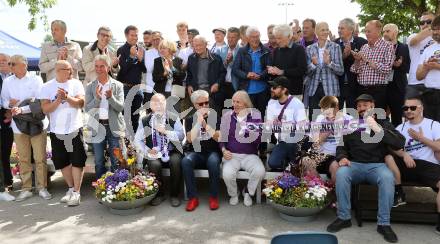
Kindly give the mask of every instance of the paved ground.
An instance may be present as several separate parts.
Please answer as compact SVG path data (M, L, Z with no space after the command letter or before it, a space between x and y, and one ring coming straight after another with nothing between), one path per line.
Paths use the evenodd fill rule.
M270 206L265 204L246 207L241 203L237 206L231 206L227 203L224 188L221 194L221 207L216 211L209 211L207 204L207 190L202 188L201 206L190 214L184 210L184 204L177 208L171 207L167 201L156 207L148 206L141 214L130 216L117 216L110 214L106 208L95 200L91 186L92 175L86 175L82 195L82 204L77 207L67 207L57 201L65 194L64 182L57 173L52 177L54 181L50 190L54 196L52 200L46 201L36 196L22 203L10 203L0 202L0 243L6 244L13 243L94 243L127 243L131 244L140 243L241 243L269 243L272 236L286 231L323 231L335 216L333 210L327 210L320 214L315 221L307 223L292 223L282 220ZM423 243L440 244L440 236L433 232L433 225L392 224L400 239L400 243L416 244ZM337 234L340 243L384 243L382 237L377 234L374 222L365 222L362 228L354 226ZM206 185L207 181L201 180L198 185Z

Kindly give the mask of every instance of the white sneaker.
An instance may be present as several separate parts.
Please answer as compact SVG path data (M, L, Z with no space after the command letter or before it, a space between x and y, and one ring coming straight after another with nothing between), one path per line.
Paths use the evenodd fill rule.
M80 200L81 198L80 193L76 192L72 192L71 197L67 202L67 205L70 206L78 206L80 204Z
M14 201L15 199L14 195L13 197L9 192L0 192L0 201Z
M243 200L244 205L248 207L252 206L253 202L251 197L250 194L243 191L244 202Z
M234 206L238 204L239 202L239 197L237 196L233 196L235 197L231 197L229 201L229 204Z
M67 203L70 199L73 192L73 189L69 188L69 190L67 191L65 196L61 198L60 202L63 203Z
M39 190L39 196L44 199L47 200L48 200L52 199L52 195L48 192L46 188L43 188Z
M30 191L21 191L21 192L17 198L15 200L18 202L23 201L33 196L33 193Z

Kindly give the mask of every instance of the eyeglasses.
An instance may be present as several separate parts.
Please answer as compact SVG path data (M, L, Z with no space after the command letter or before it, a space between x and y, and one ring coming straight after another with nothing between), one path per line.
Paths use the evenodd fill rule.
M8 62L8 66L9 66L13 67L17 65L17 63L12 62Z
M204 102L196 103L197 105L202 107L203 106L208 106L209 105L209 101Z
M428 24L428 25L432 23L432 20L421 20L419 23L419 25L424 26L422 25Z
M402 109L404 111L408 111L409 110L414 111L420 106L403 106Z

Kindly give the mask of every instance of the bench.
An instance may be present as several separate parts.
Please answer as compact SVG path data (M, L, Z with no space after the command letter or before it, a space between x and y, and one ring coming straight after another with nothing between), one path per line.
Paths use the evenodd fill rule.
M407 204L391 209L391 220L398 222L425 223L433 224L437 222L437 208L435 202L409 201L407 200ZM377 188L378 187L366 184L357 184L352 187L352 208L355 213L355 217L359 227L361 227L363 220L376 220L378 204L377 201ZM426 187L428 186L413 182L403 182L402 186L409 188L410 187Z

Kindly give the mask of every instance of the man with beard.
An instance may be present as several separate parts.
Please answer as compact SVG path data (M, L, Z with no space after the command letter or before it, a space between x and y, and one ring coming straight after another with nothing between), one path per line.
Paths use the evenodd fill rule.
M339 165L336 175L336 192L338 208L337 211L337 219L327 227L327 232L337 232L345 228L351 227L351 205L350 200L352 184L357 184L363 182L367 182L378 187L378 207L377 232L383 235L384 239L389 242L397 242L398 238L390 226L390 212L393 204L394 196L394 177L392 172L388 168L384 162L384 158L388 153L388 148L395 150L401 150L404 146L405 138L397 131L394 128L389 121L376 119L372 114L371 110L376 106L373 97L367 94L362 94L356 100L357 111L360 117L359 121L361 126L366 125L364 130L360 129L350 134L343 135L343 144L336 149L336 159ZM374 137L383 137L377 142L373 142Z
M431 26L432 34L432 38L435 42L427 48L424 51L419 60L419 65L417 69L416 78L422 81L426 89L423 95L422 99L425 105L424 116L433 120L440 121L440 81L439 83L440 75L440 16L437 16L432 22Z
M273 125L285 125L290 124L294 126L299 123L304 123L307 119L303 103L299 99L294 96L289 94L288 85L289 87L289 79L284 76L279 76L270 82L271 86L271 99L268 103L267 110L266 123ZM293 161L296 157L298 150L297 142L303 138L299 135L292 136L292 135L290 130L286 131L281 130L281 132L277 134L278 143L274 148L269 158L268 162L270 169L283 169L286 165L287 162Z

